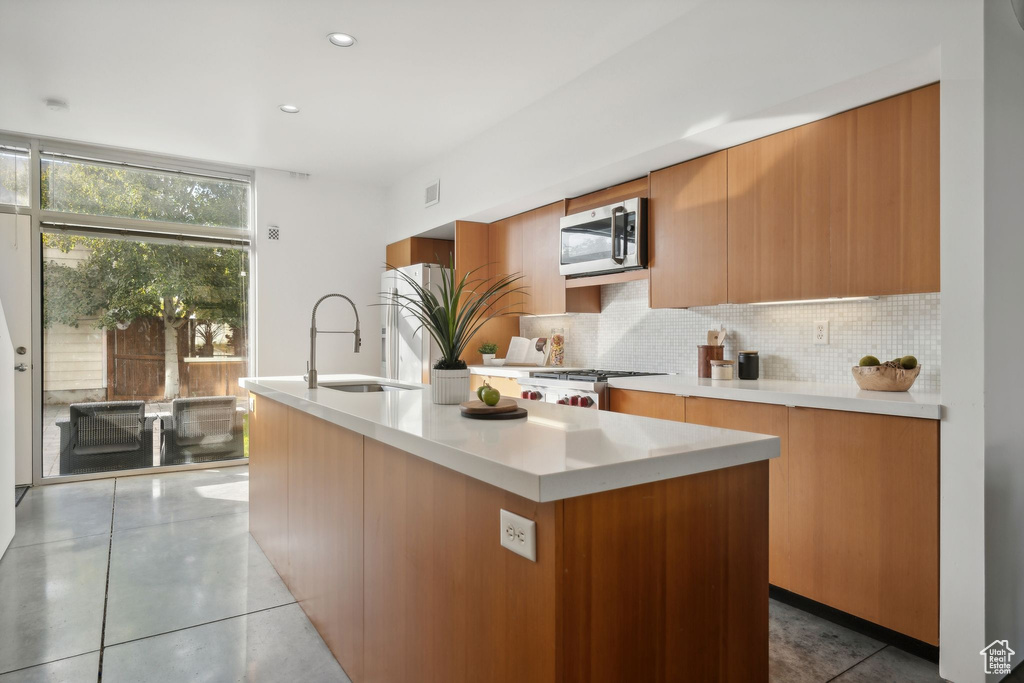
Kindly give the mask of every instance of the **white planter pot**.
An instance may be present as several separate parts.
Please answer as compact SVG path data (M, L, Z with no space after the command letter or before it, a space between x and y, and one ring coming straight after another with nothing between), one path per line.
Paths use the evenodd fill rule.
M470 372L468 368L460 370L447 370L431 369L431 379L432 397L435 404L451 405L462 403L470 398Z
M488 366L493 365L493 361L496 354L482 354L482 361L483 365Z

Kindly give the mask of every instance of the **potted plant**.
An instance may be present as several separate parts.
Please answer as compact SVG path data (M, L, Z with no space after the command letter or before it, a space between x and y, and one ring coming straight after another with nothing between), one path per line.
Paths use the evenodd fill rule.
M486 342L481 344L478 350L482 357L483 365L491 365L495 357L497 350L497 344L490 342Z
M457 281L453 265L441 268L441 282L436 291L427 288L400 270L395 271L409 284L412 294L386 293L386 304L397 306L416 318L439 346L441 357L431 370L432 401L438 404L458 404L470 398L470 372L461 355L472 338L492 318L521 313L512 305L501 305L506 297L515 292L521 292L525 289L515 284L523 278L518 275L505 275L492 278L470 278L485 266L471 270Z

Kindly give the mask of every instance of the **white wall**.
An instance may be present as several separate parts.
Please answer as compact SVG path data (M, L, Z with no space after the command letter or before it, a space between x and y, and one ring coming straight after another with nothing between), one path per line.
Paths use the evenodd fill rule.
M1024 365L1014 362L1024 335L1024 269L1020 268L1024 250L1024 213L1020 194L1024 187L1024 31L1016 20L1009 1L986 3L984 20L985 30L985 230L984 249L985 271L985 496L986 642L1007 638L1017 653L1014 664L1024 659L1024 422L1021 418L1020 388L1024 386Z
M384 195L381 189L326 175L298 176L287 173L260 169L256 170L257 224L255 274L257 281L256 305L258 318L255 342L258 373L263 376L304 374L309 352L309 331L311 308L319 297L330 292L344 293L357 303L363 332L362 352L354 355L350 335L320 335L317 362L320 374L336 372L379 373L379 309L371 305L377 301L386 245L383 215ZM318 312L318 326L322 329L352 329L352 310L343 300L326 301ZM266 239L269 225L280 227L279 241Z

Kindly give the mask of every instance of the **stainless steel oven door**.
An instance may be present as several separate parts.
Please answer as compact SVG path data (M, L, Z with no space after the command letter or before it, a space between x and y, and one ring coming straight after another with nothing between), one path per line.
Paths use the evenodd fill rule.
M646 267L646 232L645 199L635 198L623 202L567 216L560 220L560 274L567 276L613 272Z

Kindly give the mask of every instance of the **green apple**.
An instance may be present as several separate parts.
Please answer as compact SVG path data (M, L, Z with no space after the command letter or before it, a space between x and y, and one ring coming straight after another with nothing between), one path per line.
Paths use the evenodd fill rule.
M485 385L480 393L481 400L488 406L495 406L500 400L501 396L499 391L487 385Z
M483 393L485 389L489 388L489 385L485 382L477 389L476 394L479 400L483 401Z

